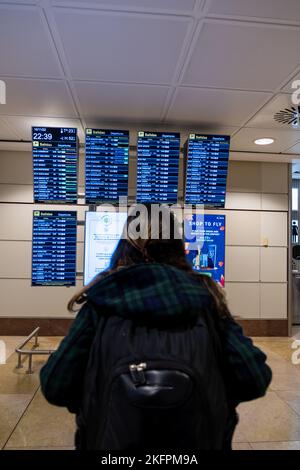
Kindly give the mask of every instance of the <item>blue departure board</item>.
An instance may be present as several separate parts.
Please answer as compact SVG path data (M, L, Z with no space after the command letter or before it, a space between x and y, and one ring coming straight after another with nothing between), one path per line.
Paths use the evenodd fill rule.
M225 201L230 141L230 136L212 135L190 134L185 149L186 153L185 158L186 179L185 180L185 203L194 205L198 204L202 204L207 207L225 207Z
M144 202L163 203L177 203L180 144L180 133L175 133L138 131L137 154L137 179L136 200L140 203Z
M86 129L85 152L86 156L85 163L85 197L86 203L90 204L104 202L117 202L120 196L127 196L128 192L128 170L129 148L129 131L117 130Z
M32 262L32 286L74 286L76 282L76 250L77 216L76 211L43 211L35 210L33 214Z
M34 189L34 202L39 203L77 203L77 176L78 154L77 129L72 128L32 127L32 134L33 173Z

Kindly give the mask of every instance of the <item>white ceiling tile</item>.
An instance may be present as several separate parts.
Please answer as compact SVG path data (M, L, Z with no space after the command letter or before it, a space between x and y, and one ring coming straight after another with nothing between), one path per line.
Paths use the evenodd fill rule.
M7 151L26 151L30 152L32 147L31 144L32 143L16 142L0 142L0 150Z
M60 76L61 72L58 60L56 57L38 9L33 7L17 6L8 6L4 4L0 6L0 43L1 75L13 75L22 76L55 78Z
M293 154L300 155L300 143L297 144L285 150L285 152L289 154Z
M64 81L56 80L10 79L5 79L6 85L6 104L0 106L0 114L5 115L17 115L59 117L77 117L76 111L67 87Z
M133 10L141 11L145 10L150 11L171 12L190 13L193 9L195 4L195 0L126 0L126 2L123 0L52 0L52 5L59 5L87 7L104 7L113 9L117 8L128 11Z
M290 109L293 105L291 101L291 94L278 94L263 107L247 124L247 127L264 128L277 128L281 130L289 130L300 131L300 126L296 127L292 125L279 123L274 118L275 113L279 112L282 110Z
M169 87L159 86L103 83L81 82L73 82L79 99L82 116L86 119L91 120L133 120L160 120L162 111Z
M231 150L233 151L266 152L277 153L281 152L285 154L285 150L294 144L300 141L300 132L295 132L290 130L284 131L276 129L265 129L247 128L243 128L234 135L231 141ZM275 139L274 143L264 146L255 144L254 140L264 137L270 137Z
M235 91L230 90L206 89L179 87L176 97L167 117L170 120L185 122L192 122L205 125L240 126L272 95L267 93Z
M11 130L7 124L0 118L0 140L14 140L19 138L19 136ZM0 108L1 110L1 106Z
M240 16L245 16L254 18L277 19L281 20L300 21L300 5L299 0L247 0L210 0L209 7L207 13L217 15Z
M2 119L9 124L10 127L19 135L21 139L26 140L31 140L31 126L48 127L76 127L78 130L78 136L80 141L83 142L84 140L84 133L79 119L47 118L49 117L34 117L12 116L3 116Z
M71 72L73 78L121 82L126 81L149 83L167 83L172 79L189 23L188 19L180 17L155 16L151 15L137 15L85 10L73 10L54 8L55 16Z
M282 26L276 26L224 21L208 20L203 26L183 78L183 83L201 86L212 86L222 88L231 88L255 90L275 90L283 81L295 68L299 61L300 28L286 28Z

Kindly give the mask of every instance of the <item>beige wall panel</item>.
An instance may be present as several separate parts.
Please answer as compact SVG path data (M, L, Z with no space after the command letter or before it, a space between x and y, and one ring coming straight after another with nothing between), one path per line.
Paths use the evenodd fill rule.
M83 272L83 268L84 250L84 243L77 243L77 268L76 266L77 272Z
M264 244L266 240L269 246L287 246L287 213L281 212L261 212L261 244Z
M0 202L8 202L12 203L14 202L25 203L23 202L29 203L33 203L33 189L32 185L18 185L4 184L0 184Z
M80 242L84 242L84 226L78 226L77 229L77 241Z
M77 214L78 220L84 220L84 213L88 206L72 206L58 205L54 206L44 205L45 206L29 204L0 204L0 240L31 240L32 236L32 214L33 210L63 210L67 211L70 210L77 210ZM79 234L82 235L82 230Z
M226 201L225 208L228 209L261 210L261 194L257 193L247 193L227 192L226 197Z
M227 186L227 191L232 192L260 192L261 188L261 170L259 162L248 162L230 161L229 166Z
M0 239L9 240L31 240L32 234L32 216L33 206L28 204L19 205L15 204L0 204Z
M1 300L0 307L0 316L23 317L21 316L52 317L69 317L66 305L72 295L82 287L82 281L77 279L77 286L68 288L64 287L31 287L31 280L9 279L0 281L0 296Z
M21 203L33 203L33 185L22 185L4 184L0 184L0 202ZM78 186L78 194L84 194L84 186ZM81 205L85 202L84 198L79 197L78 200L78 204ZM53 205L54 209L57 207L59 208L59 205ZM74 205L75 209L78 205Z
M242 211L226 211L226 245L251 245L255 246L260 244L260 212Z
M184 169L184 160L185 159L181 158L179 160L179 169L178 186L178 195L180 198L183 194L184 184L184 177L183 173Z
M233 315L241 318L258 319L260 316L260 300L259 283L231 283L226 281L225 287L229 308Z
M33 185L22 185L0 184L0 202L19 203L33 203ZM84 196L77 199L79 205L83 205L85 201ZM84 186L78 186L78 194L84 194ZM53 205L54 210L60 205ZM78 205L74 205L75 209Z
M225 281L252 282L259 282L259 247L241 247L227 246L226 249Z
M30 278L31 274L31 241L0 241L0 257L1 261L0 266L0 278Z
M284 163L269 163L261 162L261 169L262 193L288 193L288 165Z
M261 209L267 211L288 211L288 195L284 194L262 194L261 196L262 200Z
M129 164L128 169L129 173L128 178L128 190L129 196L134 196L136 191L136 154L132 154L130 151L129 156Z
M20 279L24 278L29 279L31 278L31 249L32 251L31 241L0 241L0 257L1 261L0 266L0 278L11 278ZM77 272L82 272L83 268L83 259L84 243L77 243Z
M19 184L33 184L33 177L32 156L32 152L10 151L0 151L0 183ZM79 166L78 170L79 180L79 185L84 185L84 154L82 153L79 158Z
M33 184L33 178L32 159L31 152L26 152L0 151L0 183L17 184Z
M260 283L261 311L261 319L283 319L287 318L287 284L268 284Z
M263 282L287 282L287 248L260 247L260 280Z

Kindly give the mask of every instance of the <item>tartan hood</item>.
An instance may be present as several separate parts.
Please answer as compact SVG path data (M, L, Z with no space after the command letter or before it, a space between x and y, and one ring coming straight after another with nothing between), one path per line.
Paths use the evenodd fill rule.
M164 264L142 263L127 268L123 268L116 272L101 279L87 291L87 302L93 304L99 312L111 313L115 315L129 318L139 316L156 317L193 316L198 315L201 310L210 304L210 297L207 291L194 279L187 273L177 268Z

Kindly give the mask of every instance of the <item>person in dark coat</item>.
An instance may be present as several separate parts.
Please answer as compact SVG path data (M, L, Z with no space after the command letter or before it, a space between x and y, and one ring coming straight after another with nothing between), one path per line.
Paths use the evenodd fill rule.
M239 403L261 397L265 394L272 377L271 369L266 363L266 355L258 348L254 346L252 340L244 335L242 329L229 312L223 289L209 277L193 270L192 266L186 258L183 240L179 236L175 218L171 214L171 230L169 238L163 239L161 225L158 238L151 238L151 219L147 220L148 228L141 238L130 236L129 224L137 218L129 215L125 229L126 235L121 238L112 257L109 270L98 275L69 301L68 307L71 312L79 311L67 335L63 340L56 352L52 354L40 372L41 388L46 399L52 404L69 408L70 412L79 415L82 406L84 390L84 379L91 349L101 318L107 311L112 317L141 318L146 314L159 324L165 317L174 318L181 315L187 316L195 312L200 315L206 305L213 320L222 348L222 374L226 388L229 413L227 428L224 438L224 449L230 449L233 433L238 420L236 410ZM114 342L113 335L109 341Z

